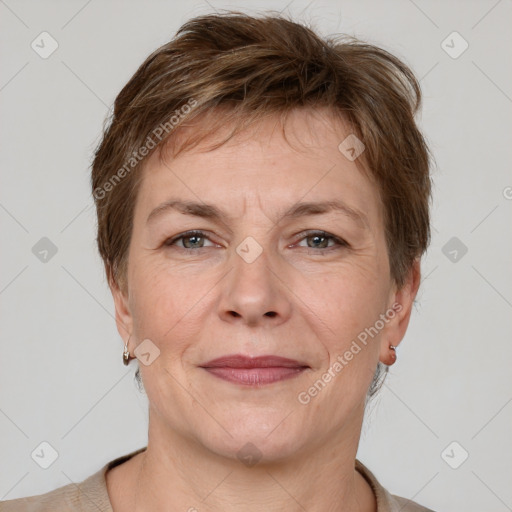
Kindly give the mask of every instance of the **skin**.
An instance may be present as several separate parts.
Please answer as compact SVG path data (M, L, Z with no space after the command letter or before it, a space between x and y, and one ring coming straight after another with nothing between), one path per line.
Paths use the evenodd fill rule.
M364 413L365 398L379 360L388 365L395 361L390 345L398 346L405 334L420 279L419 261L415 264L401 290L391 279L383 225L383 208L377 187L337 147L350 132L349 127L336 122L327 111L295 110L286 123L287 144L275 119L268 119L209 153L205 143L165 163L154 155L147 161L136 203L125 290L112 286L118 329L132 356L139 342L148 338L161 352L150 365L139 364L149 403L148 450L107 472L107 487L115 512L180 510L217 511L376 511L376 500L370 487L354 467ZM310 368L296 377L260 387L248 387L221 380L198 366L212 359L237 352L251 356L272 354L307 362ZM311 387L349 347L358 334L374 324L396 302L403 307L306 406L296 397ZM170 198L214 204L230 216L221 223L168 210L146 224L150 211ZM339 211L283 220L282 213L297 202L339 200L367 215L362 223ZM263 250L259 257L249 264L235 250L250 235ZM251 468L236 458L240 449L249 442L263 455ZM185 238L165 246L165 241L193 228L206 232L203 238ZM350 244L337 246L332 239L314 238L319 229Z

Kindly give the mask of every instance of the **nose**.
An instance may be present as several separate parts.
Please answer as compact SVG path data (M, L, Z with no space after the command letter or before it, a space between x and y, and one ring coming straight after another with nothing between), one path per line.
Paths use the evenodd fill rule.
M272 325L277 326L287 321L290 316L292 308L290 287L286 283L284 273L277 270L275 261L271 263L268 251L264 251L253 261L249 263L237 254L233 254L233 266L226 277L219 284L222 288L222 295L219 305L219 314L224 322L243 324L252 327Z

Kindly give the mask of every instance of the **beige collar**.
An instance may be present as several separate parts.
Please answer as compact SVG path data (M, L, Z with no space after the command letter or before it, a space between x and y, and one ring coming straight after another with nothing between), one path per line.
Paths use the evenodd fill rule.
M145 447L110 461L97 472L78 485L80 489L84 507L91 507L92 500L94 509L103 512L113 512L107 490L105 474L109 469L121 464L146 449ZM380 484L372 472L362 463L356 459L355 462L355 468L367 481L371 487L376 497L377 507L377 512L405 512L409 511L414 512L433 512L429 509L425 508L407 499L392 495Z

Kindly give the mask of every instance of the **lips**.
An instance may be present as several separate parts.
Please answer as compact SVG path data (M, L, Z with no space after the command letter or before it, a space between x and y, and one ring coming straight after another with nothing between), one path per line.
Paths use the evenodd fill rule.
M304 363L294 360L277 356L269 356L249 357L241 355L228 355L210 361L200 366L214 376L235 383L250 386L259 386L273 383L294 377L305 371L309 366Z
M250 369L253 368L262 368L279 367L292 368L307 367L309 366L298 361L277 356L267 356L249 357L241 355L229 355L212 360L200 366L207 368L217 368L221 367Z

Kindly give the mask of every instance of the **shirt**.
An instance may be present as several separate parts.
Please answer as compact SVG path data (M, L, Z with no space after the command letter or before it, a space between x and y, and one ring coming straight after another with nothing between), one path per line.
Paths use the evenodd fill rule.
M108 470L126 461L147 448L145 447L117 458L104 465L100 470L81 482L69 484L44 494L0 502L0 512L113 512L107 489L105 475ZM370 485L376 498L377 512L435 512L408 499L390 494L377 480L371 471L356 458L354 467L367 481Z

